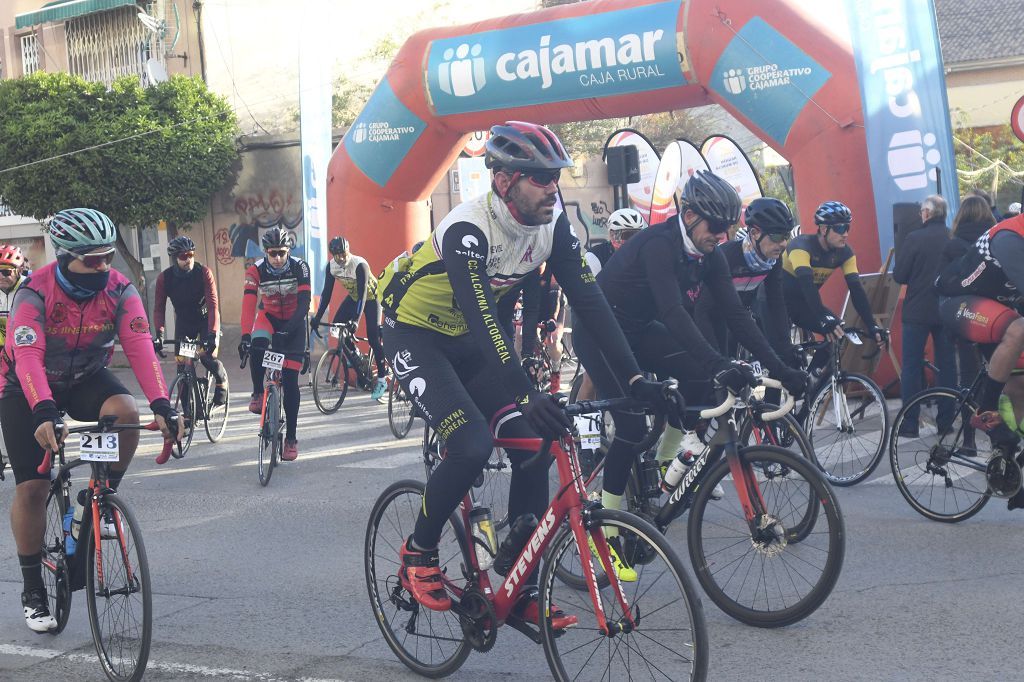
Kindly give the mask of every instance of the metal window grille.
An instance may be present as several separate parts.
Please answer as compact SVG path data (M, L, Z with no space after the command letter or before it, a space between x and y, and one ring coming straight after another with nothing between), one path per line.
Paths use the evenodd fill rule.
M109 86L118 77L129 75L145 78L147 60L152 57L163 57L154 53L160 47L159 42L137 17L138 7L123 7L115 10L86 15L66 22L66 26L69 72L93 82L102 82Z
M39 54L38 45L35 33L25 35L21 36L21 48L23 75L29 75L35 72L39 69Z

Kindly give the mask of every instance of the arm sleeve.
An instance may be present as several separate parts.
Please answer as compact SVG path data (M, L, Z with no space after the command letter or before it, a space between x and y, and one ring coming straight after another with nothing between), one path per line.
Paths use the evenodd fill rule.
M537 327L539 322L541 297L542 293L539 271L535 270L524 278L522 292L522 341L521 354L522 358L527 358L533 355L538 340Z
M624 387L632 377L639 375L641 371L614 315L593 275L585 263L578 239L572 234L567 217L563 214L559 219L554 229L552 253L548 260L548 265L562 287L573 310L574 320L578 317L587 328L593 331L601 352Z
M1019 291L1024 291L1024 237L1009 231L1001 231L990 241L990 250L992 255L999 263L1009 281L1015 285Z
M166 328L165 320L167 296L165 290L165 272L162 271L158 276L155 284L154 303L154 319L156 330L160 331Z
M241 315L241 333L244 335L252 333L255 317L258 298L258 294L260 279L259 271L256 265L252 265L247 270L245 275Z
M814 282L813 271L810 267L803 267L796 269L794 274L805 303L809 309L817 311L815 316L822 318L826 315L834 314L822 303L819 291Z
M677 250L668 239L649 239L643 246L640 256L645 271L646 279L658 312L658 318L668 329L673 336L691 355L695 363L707 369L710 377L712 367L722 361L723 357L705 338L683 305L682 293L675 275L675 254Z
M330 265L328 264L325 269L324 282L323 288L320 297L318 308L314 316L316 320L321 320L330 303L332 297L335 280L330 271Z
M296 266L297 288L297 298L296 307L291 317L280 330L287 333L295 333L303 328L311 303L311 284L309 266L305 261L299 261Z
M444 231L441 243L441 255L456 302L463 313L470 331L489 364L496 367L502 382L517 400L532 392L531 385L515 356L513 344L499 322L496 303L486 271L486 265L489 243L480 228L468 222L455 222Z
M138 331L132 329L131 321L139 318L146 319L146 312L138 292L134 285L128 285L122 294L115 321L119 341L139 384L150 403L160 398L167 399L168 393L161 367L153 346L147 326L137 327Z
M515 304L518 299L522 289L522 281L505 293L497 303L499 321L509 338L514 338L515 332L514 316L515 312Z
M219 300L218 293L211 269L204 265L204 289L208 310L208 331L212 334L216 334L220 331Z
M33 335L25 335L26 339L32 338L31 342L20 344L15 342L12 335L12 343L8 344L7 351L15 364L15 372L21 385L30 408L34 409L42 401L54 401L46 376L45 365L46 340L45 333L45 301L39 293L26 287L22 287L16 292L8 325L13 331L25 327L31 329ZM147 340L152 353L152 343Z
M766 305L766 313L762 321L769 341L777 354L782 358L788 359L793 357L793 348L790 333L790 323L782 283L783 271L779 262L772 270L763 282Z
M358 298L356 305L356 310L354 319L358 321L363 312L367 296L367 287L370 274L368 264L362 263L357 267L356 275Z
M741 302L732 281L727 261L721 251L717 249L707 256L706 290L702 295L711 295L714 301L717 315L725 318L726 323L736 339L773 373L777 372L781 367L782 363L771 347L761 330L756 324L750 312Z
M863 321L869 328L877 325L871 309L869 300L861 282L859 274L846 275L846 281L849 289L851 302Z

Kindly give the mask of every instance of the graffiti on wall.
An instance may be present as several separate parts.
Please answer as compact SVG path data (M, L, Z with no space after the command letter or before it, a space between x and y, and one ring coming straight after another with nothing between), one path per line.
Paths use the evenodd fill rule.
M265 193L259 192L236 196L234 202L234 210L238 218L226 232L227 254L223 257L231 260L222 260L221 249L223 228L215 233L215 242L220 262L227 264L236 257L247 258L258 257L262 252L260 241L263 232L273 227L282 227L291 231L297 243L292 255L302 258L303 248L303 214L301 198L296 196L290 191L284 191L274 188Z

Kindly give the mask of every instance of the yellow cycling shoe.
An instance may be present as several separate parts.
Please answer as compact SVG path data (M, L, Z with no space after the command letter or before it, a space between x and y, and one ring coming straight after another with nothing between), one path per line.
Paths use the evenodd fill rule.
M1017 421L1014 411L1012 402L1008 396L1004 394L999 396L998 408L998 412L1003 419L1004 423L1010 426L1017 424L1016 430L1018 434L1024 435L1024 420Z
M621 540L619 536L606 537L610 552L610 558L614 569L619 580L623 582L635 582L638 576L636 570L627 563L621 559ZM588 537L589 546L596 561L598 566L603 567L596 545L592 537Z

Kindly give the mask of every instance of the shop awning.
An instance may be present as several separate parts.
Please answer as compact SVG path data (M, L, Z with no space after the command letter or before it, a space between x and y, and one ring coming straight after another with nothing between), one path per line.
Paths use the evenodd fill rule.
M55 0L44 5L37 10L16 15L16 30L40 24L62 21L89 14L114 9L124 6L131 6L136 4L136 0Z

